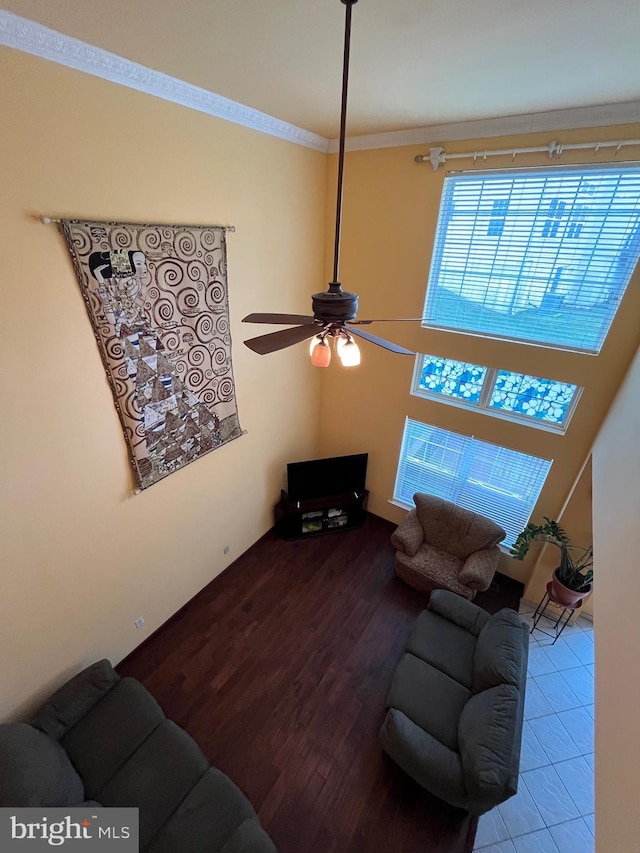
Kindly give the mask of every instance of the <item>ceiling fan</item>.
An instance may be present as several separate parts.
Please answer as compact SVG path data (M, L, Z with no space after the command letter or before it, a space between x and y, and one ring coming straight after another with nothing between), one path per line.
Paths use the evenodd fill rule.
M328 367L331 359L329 341L333 339L335 349L343 366L357 366L360 362L360 352L353 336L361 338L397 354L416 355L412 351L362 330L359 326L380 322L420 321L421 318L410 318L379 320L357 320L358 294L343 290L338 278L340 245L348 79L352 7L359 0L341 0L346 9L338 167L333 276L327 291L312 295L312 316L292 314L264 313L252 313L243 318L242 322L253 323L292 325L289 329L273 332L246 340L245 345L258 354L268 354L311 338L310 351L312 365L320 367Z

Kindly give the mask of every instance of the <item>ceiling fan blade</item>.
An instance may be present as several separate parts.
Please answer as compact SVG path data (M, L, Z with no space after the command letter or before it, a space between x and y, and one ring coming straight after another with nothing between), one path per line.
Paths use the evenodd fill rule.
M383 318L360 320L353 320L347 321L347 325L368 325L375 322L422 322L424 318L419 317L415 318Z
M354 328L350 328L349 332L354 335L386 349L397 354L404 354L414 356L414 352L398 345L359 329Z
M255 352L262 355L280 350L314 336L317 332L317 327L314 325L301 325L249 339L244 342L246 346Z
M293 314L263 313L252 313L243 318L242 322L253 323L280 324L290 325L295 324L299 324L308 325L316 323L316 319L312 316Z

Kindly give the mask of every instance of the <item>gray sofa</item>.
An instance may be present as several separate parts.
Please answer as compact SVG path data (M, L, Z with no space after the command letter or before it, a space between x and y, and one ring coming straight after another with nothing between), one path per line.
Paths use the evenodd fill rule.
M139 850L160 853L276 853L276 847L261 827L253 807L231 780L210 764L191 737L166 717L151 694L134 678L120 678L106 659L92 665L63 685L27 724L7 724L0 726L0 806L69 807L81 805L139 807Z
M514 611L505 609L492 616L472 603L449 591L435 590L431 595L427 610L421 613L410 634L405 653L395 671L386 701L388 711L380 732L383 748L398 765L423 787L438 797L475 815L484 813L516 793L519 769L528 651L528 635L526 626Z

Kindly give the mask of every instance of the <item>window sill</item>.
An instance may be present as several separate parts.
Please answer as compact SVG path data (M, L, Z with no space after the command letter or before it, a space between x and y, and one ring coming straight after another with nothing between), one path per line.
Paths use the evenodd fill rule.
M455 398L416 390L412 388L410 392L412 396L451 406L513 423L520 426L530 427L559 435L565 435L569 423L561 424L554 424L535 419L502 412L498 410L480 407ZM571 410L571 415L576 406L582 389L577 390Z
M401 509L404 509L408 511L415 508L413 505L394 498L388 500L388 503Z

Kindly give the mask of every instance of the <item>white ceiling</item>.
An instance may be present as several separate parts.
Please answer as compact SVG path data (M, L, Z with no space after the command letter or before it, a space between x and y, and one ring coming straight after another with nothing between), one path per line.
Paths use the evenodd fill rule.
M464 121L630 101L640 99L640 0L402 0L360 0L354 8L348 125L349 136ZM107 0L0 0L0 7L51 28L326 137L338 134L344 7L338 0Z

